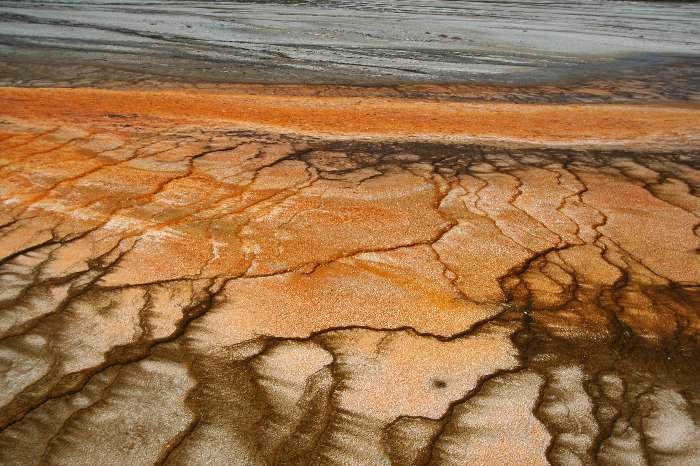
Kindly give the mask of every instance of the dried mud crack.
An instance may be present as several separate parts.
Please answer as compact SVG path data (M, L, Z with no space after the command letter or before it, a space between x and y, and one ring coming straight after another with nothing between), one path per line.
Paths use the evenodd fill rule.
M389 109L417 119L423 107L381 99L361 103L378 110L353 125L338 118L347 102L320 100L315 114L299 117L297 102L259 100L234 96L223 103L252 102L253 110L225 109L214 119L216 94L201 93L188 114L179 93L137 93L123 103L118 91L1 90L0 97L9 104L0 121L0 464L696 464L700 456L699 402L700 214L696 108L662 109L640 108L628 127L615 126L629 108L575 108L589 119L599 110L606 116L588 130L568 123L567 108L504 107L489 117L502 122L500 143L485 141L487 123L440 126L447 111L425 126L423 143L380 131L362 140ZM552 123L527 134L521 111ZM306 127L323 121L332 137L310 134ZM591 131L588 144L575 146L584 131ZM457 113L473 110L443 106Z

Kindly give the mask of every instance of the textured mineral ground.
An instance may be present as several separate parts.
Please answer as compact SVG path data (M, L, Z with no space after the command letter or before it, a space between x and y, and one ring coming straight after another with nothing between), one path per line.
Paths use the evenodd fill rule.
M700 96L697 6L604 1L607 14L595 14L599 2L501 2L393 1L207 2L0 2L0 116L0 465L624 465L700 465Z
M379 98L305 97L178 91L127 91L3 88L0 134L1 222L0 462L4 464L547 464L696 464L700 455L698 353L700 267L697 232L700 210L697 138L700 133L700 111L697 107L474 104ZM421 142L405 137L411 129Z

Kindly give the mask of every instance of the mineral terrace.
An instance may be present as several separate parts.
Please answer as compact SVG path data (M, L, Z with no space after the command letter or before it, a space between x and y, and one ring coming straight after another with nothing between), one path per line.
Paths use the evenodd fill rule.
M693 465L700 461L700 357L699 161L700 110L696 106L487 104L369 96L342 97L252 92L254 87L234 92L0 88L0 464L512 464Z

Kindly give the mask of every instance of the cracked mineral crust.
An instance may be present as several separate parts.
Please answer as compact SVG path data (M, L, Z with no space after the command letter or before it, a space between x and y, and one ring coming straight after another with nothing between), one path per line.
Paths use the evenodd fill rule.
M1 89L0 121L0 464L258 464L691 465L700 462L700 318L699 161L700 112L696 106L488 104L364 96L264 95L187 90Z

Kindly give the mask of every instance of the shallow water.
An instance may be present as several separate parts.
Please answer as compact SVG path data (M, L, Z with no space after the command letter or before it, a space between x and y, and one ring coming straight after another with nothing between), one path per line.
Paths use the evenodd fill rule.
M400 82L543 82L640 70L651 64L696 60L700 54L700 10L695 3L619 2L588 0L574 2L552 1L350 1L166 2L52 1L37 2L0 1L0 56L7 60L107 66L161 76L202 81L316 82L375 83Z

